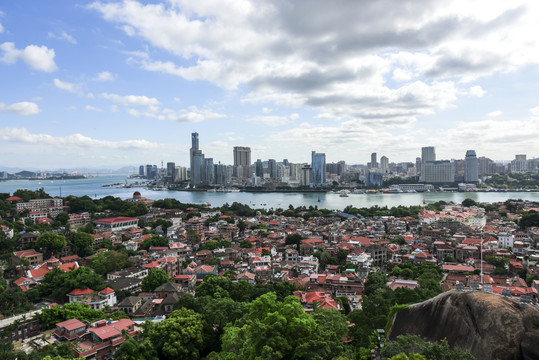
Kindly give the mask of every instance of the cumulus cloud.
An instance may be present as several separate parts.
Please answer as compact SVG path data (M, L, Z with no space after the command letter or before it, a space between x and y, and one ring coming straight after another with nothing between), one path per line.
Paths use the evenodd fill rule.
M55 87L56 87L60 89L71 93L80 94L82 93L81 86L82 85L62 81L56 78L53 80Z
M477 86L474 86L470 87L469 92L470 95L478 98L483 97L486 92L481 86L475 85Z
M486 115L489 117L497 117L501 115L502 115L503 112L500 110L496 110L491 112L490 112Z
M10 42L5 42L0 45L0 49L3 53L2 57L0 57L0 61L9 64L14 64L20 59L33 69L46 72L51 72L56 71L57 67L54 61L55 53L54 49L50 49L45 46L29 45L23 49L17 49L14 43Z
M115 75L109 72L105 71L97 74L98 75L94 78L92 79L95 81L100 81L102 82L111 81L115 79Z
M75 38L68 34L64 31L63 31L58 34L52 33L54 32L49 32L48 35L49 38L61 40L68 42L72 44L77 44L77 42Z
M37 114L41 112L41 110L37 104L33 102L20 102L9 105L3 104L5 103L0 102L0 111L5 111L20 115L28 116L29 115L33 115Z
M105 93L101 93L99 97L110 100L121 105L128 106L153 106L161 104L156 98L151 98L146 96L132 95L128 95L124 96L116 94Z
M26 128L11 128L7 127L0 129L0 140L16 143L35 144L59 147L60 148L66 148L103 149L129 150L138 149L154 149L158 147L158 144L149 142L145 140L137 140L111 141L94 139L80 134L75 134L67 136L54 136L47 134L38 134L30 133Z
M205 80L227 89L246 88L250 92L244 96L243 101L292 106L308 106L341 121L357 119L369 122L379 119L380 123L412 123L419 115L430 114L453 105L461 95L482 96L487 91L476 85L466 89L465 84L494 73L512 71L526 65L539 63L539 40L533 34L539 32L539 4L523 0L512 2L481 0L474 2L473 11L465 0L450 2L440 0L413 3L390 0L370 2L308 0L267 2L252 0L204 0L193 2L174 0L161 4L148 4L133 0L119 2L94 2L88 7L98 12L108 21L118 24L128 36L135 37L177 56L178 60L153 58L146 51L143 56L133 56L128 60L144 69L171 74L189 80Z
M279 115L273 115L255 116L249 119L250 121L263 124L268 126L275 127L286 125L299 118L299 114L295 113L294 114L278 116Z
M187 109L176 111L169 109L163 109L163 115L166 119L179 122L199 122L210 119L226 118L227 116L224 114L215 112L211 110L207 109L198 109L195 105Z
M86 107L85 105L85 110L87 111L102 112L103 110L103 109L89 105L87 105Z

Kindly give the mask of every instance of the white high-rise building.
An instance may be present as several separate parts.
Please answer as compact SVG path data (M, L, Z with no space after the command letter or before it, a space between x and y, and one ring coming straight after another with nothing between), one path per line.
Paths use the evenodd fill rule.
M465 161L464 178L465 182L478 182L479 178L479 161L476 155L475 150L469 150L466 152Z

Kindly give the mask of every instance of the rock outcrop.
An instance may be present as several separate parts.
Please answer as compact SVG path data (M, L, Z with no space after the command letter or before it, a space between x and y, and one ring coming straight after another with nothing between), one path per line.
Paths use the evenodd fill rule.
M446 338L449 344L470 352L479 360L488 359L539 359L539 310L530 305L522 305L514 301L495 295L478 292L464 292L450 291L421 303L415 304L397 313L393 319L393 324L387 336L390 341L403 334L415 334L423 337L430 341L438 341Z

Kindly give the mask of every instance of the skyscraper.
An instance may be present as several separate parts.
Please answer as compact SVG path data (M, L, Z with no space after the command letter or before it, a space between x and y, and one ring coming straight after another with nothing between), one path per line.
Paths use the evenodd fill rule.
M139 176L144 176L144 165L140 165L139 168Z
M378 168L377 157L377 153L371 153L371 158L370 167L371 169L375 169Z
M479 161L476 155L475 150L467 150L465 157L464 172L464 182L478 182L479 178Z
M256 164L255 171L256 169L255 173L257 177L261 177L262 178L264 173L263 170L263 165L261 159L257 159Z
M169 181L174 182L176 181L175 164L174 162L167 162L167 171L166 175Z
M250 147L245 147L237 146L233 148L234 158L234 166L246 166L251 165L251 151Z
M274 159L269 159L268 162L268 169L269 175L271 179L275 179L278 177L276 160Z
M250 147L243 147L237 146L233 148L234 164L234 175L238 177L244 177L242 178L248 177L249 169L251 165L251 151Z
M197 132L193 132L191 136L192 140L192 146L190 150L190 172L191 180L190 182L192 186L200 185L203 180L202 173L204 165L204 156L201 150L199 150L199 137Z
M436 147L430 146L428 147L422 147L422 151L421 160L423 163L429 161L436 161L435 148Z
M312 161L311 165L312 171L312 186L321 186L325 184L326 178L326 162L325 153L317 153L314 151L312 151Z
M380 159L380 171L385 174L388 173L389 173L389 160L386 156L382 156Z

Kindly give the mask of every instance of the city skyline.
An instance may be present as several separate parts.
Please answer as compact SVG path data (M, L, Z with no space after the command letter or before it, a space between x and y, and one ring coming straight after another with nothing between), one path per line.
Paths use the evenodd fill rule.
M129 0L122 1L34 2L30 5L18 2L0 3L0 141L0 166L39 169L78 168L114 168L171 162L190 167L189 133L197 132L204 141L199 146L213 163L233 164L233 146L250 147L252 164L256 159L287 159L292 163L310 162L310 151L326 154L326 163L367 164L372 153L388 157L390 162L414 162L425 146L436 145L436 159L463 159L468 149L496 161L511 161L518 154L527 154L529 160L539 155L539 93L538 40L533 34L538 33L539 4L531 1L477 1L471 6L464 1L407 4L397 1L366 3L301 1L272 3L252 0L226 2L174 0L152 4Z

